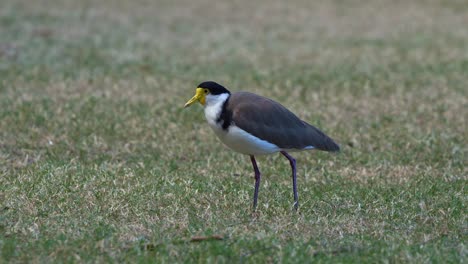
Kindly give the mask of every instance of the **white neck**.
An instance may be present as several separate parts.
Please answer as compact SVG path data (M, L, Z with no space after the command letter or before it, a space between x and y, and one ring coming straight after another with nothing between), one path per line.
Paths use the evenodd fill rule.
M204 107L204 110L205 116L208 122L211 126L217 126L216 121L219 117L221 113L224 102L227 100L230 95L226 93L222 93L224 94L216 95L212 95L210 94L206 96L206 103Z

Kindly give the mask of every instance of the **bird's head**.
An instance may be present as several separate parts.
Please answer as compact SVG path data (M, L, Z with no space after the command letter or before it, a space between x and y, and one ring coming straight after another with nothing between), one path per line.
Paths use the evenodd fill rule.
M215 101L220 97L220 95L230 94L229 90L217 83L212 81L207 81L198 85L195 95L186 103L184 107L187 107L198 101L198 102L204 106L207 104L210 104L210 102Z

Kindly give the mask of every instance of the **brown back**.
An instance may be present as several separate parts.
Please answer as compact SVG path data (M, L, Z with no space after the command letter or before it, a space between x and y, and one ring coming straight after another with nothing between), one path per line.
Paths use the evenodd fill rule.
M280 104L270 99L248 92L239 92L231 94L226 106L226 110L232 112L232 120L235 125L257 137L272 143L283 149L302 149L309 146L325 151L338 151L339 147L334 141L318 129L301 120L297 116Z

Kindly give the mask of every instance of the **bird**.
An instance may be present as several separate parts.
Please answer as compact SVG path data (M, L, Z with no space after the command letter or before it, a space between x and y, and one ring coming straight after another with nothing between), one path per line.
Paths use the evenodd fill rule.
M281 104L273 100L247 91L231 92L223 86L213 81L206 81L199 84L195 91L195 95L183 105L185 109L198 101L204 108L204 114L207 122L216 135L223 143L236 152L249 155L253 167L255 180L253 202L253 210L256 211L257 205L261 174L254 156L271 154L279 152L288 159L291 167L293 188L294 208L297 212L299 205L297 188L296 161L288 152L308 150L318 150L330 152L337 152L341 149L335 141L317 128L302 120Z

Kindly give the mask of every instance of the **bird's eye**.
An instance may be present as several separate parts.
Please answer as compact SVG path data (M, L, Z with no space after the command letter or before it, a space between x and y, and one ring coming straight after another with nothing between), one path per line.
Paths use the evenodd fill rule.
M208 90L206 89L204 90L205 94L208 94Z

